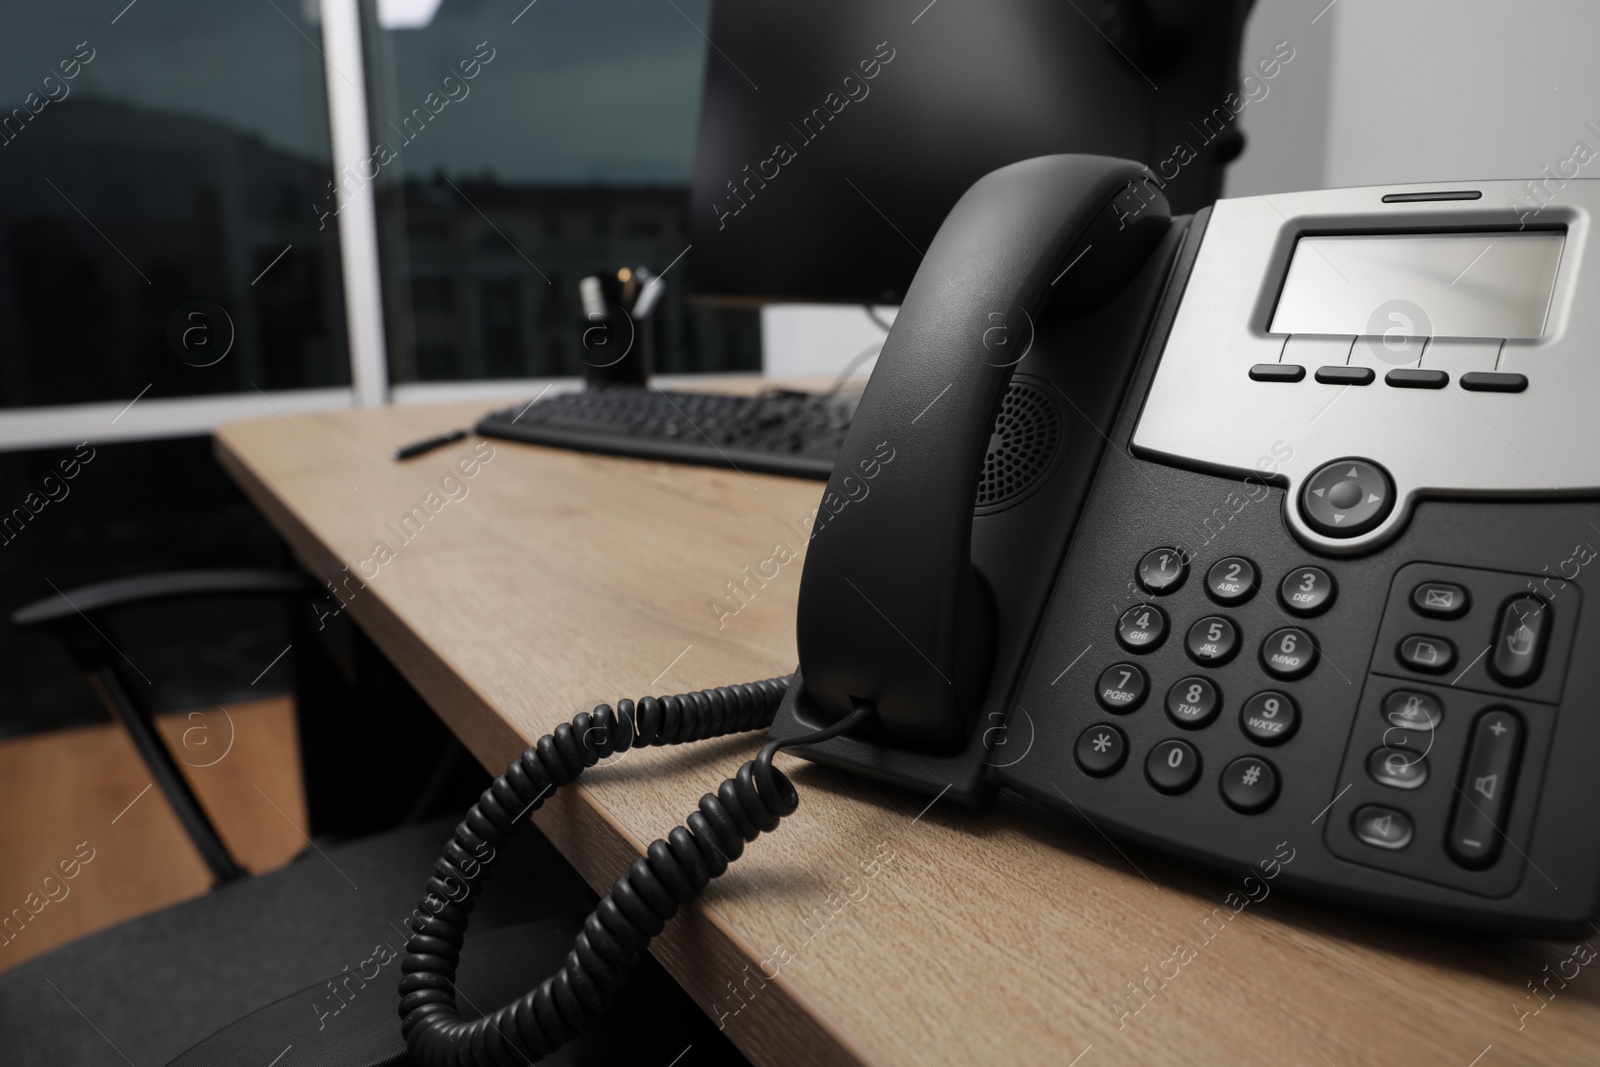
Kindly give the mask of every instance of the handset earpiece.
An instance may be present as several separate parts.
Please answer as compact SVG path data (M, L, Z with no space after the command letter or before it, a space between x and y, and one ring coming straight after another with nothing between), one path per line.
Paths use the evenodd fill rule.
M853 419L818 512L801 583L797 633L803 687L797 695L797 712L810 721L837 722L865 701L876 708L875 741L932 753L952 753L963 747L989 672L996 607L971 563L971 528L979 468L996 414L1033 324L1049 303L1087 310L1115 294L1142 265L1171 220L1157 180L1140 164L1100 156L1060 155L1023 161L984 176L961 198L941 228L918 271Z

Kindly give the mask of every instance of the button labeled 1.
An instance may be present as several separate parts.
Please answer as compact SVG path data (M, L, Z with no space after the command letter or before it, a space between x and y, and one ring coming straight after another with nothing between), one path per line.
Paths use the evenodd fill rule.
M1177 550L1167 546L1149 551L1141 560L1137 569L1137 576L1141 585L1152 594L1163 595L1174 591L1181 586L1187 575L1187 559Z

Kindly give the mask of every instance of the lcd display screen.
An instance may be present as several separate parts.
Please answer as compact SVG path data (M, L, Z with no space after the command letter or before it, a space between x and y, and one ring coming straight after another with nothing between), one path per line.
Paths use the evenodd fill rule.
M1271 333L1375 336L1403 334L1418 337L1537 339L1544 331L1564 242L1562 232L1306 236L1298 240L1270 329Z

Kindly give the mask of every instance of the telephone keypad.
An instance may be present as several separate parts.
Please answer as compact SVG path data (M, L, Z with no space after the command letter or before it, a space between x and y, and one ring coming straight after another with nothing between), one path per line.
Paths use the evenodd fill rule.
M1083 731L1075 745L1075 757L1081 769L1093 777L1104 777L1115 773L1125 762L1128 751L1127 739L1121 730L1110 724L1097 724Z
M1223 771L1220 781L1221 793L1227 804L1235 810L1245 814L1252 814L1267 810L1276 799L1279 791L1279 777L1275 767L1265 759L1253 756L1245 756L1232 761Z
M1275 746L1283 743L1295 733L1299 725L1299 711L1296 702L1286 693L1275 690L1266 690L1249 697L1240 711L1240 725L1245 735L1257 744Z
M1117 638L1124 648L1133 653L1144 653L1152 651L1160 646L1166 637L1168 629L1168 619L1162 608L1147 603L1134 606L1122 614L1117 624Z
M1101 706L1116 714L1126 714L1135 710L1143 703L1148 691L1148 678L1139 666L1129 663L1116 663L1102 672L1096 684L1096 694Z
M1270 633L1261 646L1260 658L1263 668L1274 677L1286 680L1293 680L1306 676L1315 666L1318 659L1318 650L1314 640L1308 632L1297 627L1285 627Z
M1230 556L1220 560L1211 567L1206 575L1206 591L1213 601L1225 606L1233 606L1247 602L1257 591L1260 581L1260 572L1253 562L1241 556Z
M1191 659L1204 666L1219 666L1228 662L1236 655L1242 639L1239 629L1235 623L1225 616L1205 616L1191 626L1186 636L1186 649Z
M1222 706L1222 696L1216 685L1206 677L1190 676L1179 680L1169 689L1166 699L1166 712L1175 724L1187 729L1198 729L1210 724L1220 713Z
M1198 752L1192 745L1180 740L1170 739L1158 743L1151 750L1146 760L1146 775L1151 784L1161 792L1173 795L1189 791L1201 775L1201 760Z
M1280 598L1284 606L1290 613L1304 617L1308 617L1320 614L1331 606L1336 596L1336 586L1333 578L1328 572L1318 567L1308 566L1295 569L1285 576L1280 586Z
M1148 552L1140 561L1137 568L1137 576L1140 584L1146 591L1158 596L1170 593L1181 587L1187 576L1188 561L1186 556L1175 548L1159 547Z
M1410 670L1431 674L1440 674L1449 671L1456 663L1457 653L1454 644L1447 639L1436 635L1416 634L1405 637L1396 648L1396 656L1400 664Z

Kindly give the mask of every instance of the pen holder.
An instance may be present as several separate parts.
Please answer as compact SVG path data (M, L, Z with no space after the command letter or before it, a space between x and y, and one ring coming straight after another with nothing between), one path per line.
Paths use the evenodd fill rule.
M605 292L598 278L585 278L581 286L583 314L578 326L582 377L588 386L621 384L644 385L648 380L654 361L655 337L654 317L648 314L634 315L610 293Z

